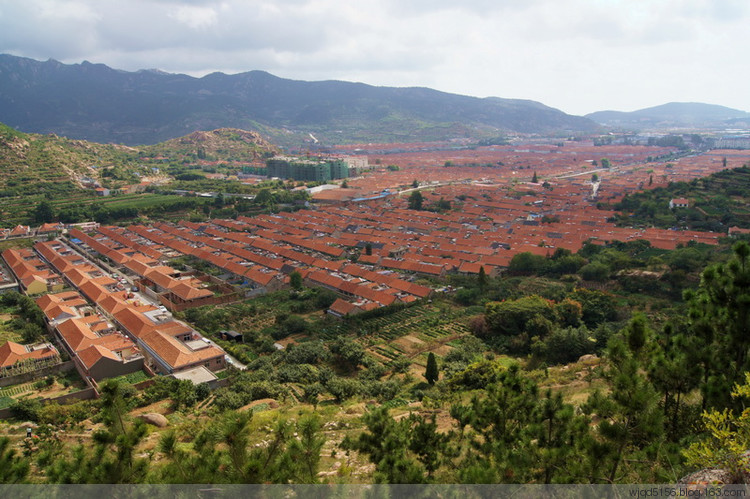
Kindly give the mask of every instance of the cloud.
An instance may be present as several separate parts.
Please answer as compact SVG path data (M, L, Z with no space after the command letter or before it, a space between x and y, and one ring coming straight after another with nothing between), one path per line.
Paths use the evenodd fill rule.
M193 29L202 29L218 25L218 13L213 7L199 6L184 5L179 6L170 13L170 16L182 23Z
M44 60L51 57L69 63L89 60L128 70L155 68L198 76L215 71L234 73L260 68L284 77L302 79L340 79L392 86L426 86L467 95L531 98L570 112L586 112L604 108L638 108L638 103L659 104L651 99L709 100L721 88L726 104L750 108L750 99L739 83L750 78L750 70L739 55L750 49L747 25L750 6L746 0L464 0L283 0L132 0L125 2L94 0L0 0L0 51ZM720 84L710 74L728 75Z

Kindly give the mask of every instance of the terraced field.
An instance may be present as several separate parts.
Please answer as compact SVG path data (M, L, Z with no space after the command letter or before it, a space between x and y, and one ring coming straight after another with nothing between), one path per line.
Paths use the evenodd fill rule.
M370 332L367 336L359 340L368 345L368 351L387 365L396 358L403 356L414 359L424 352L430 351L450 349L446 344L470 333L469 329L466 324L467 318L466 311L455 309L442 304L413 307L405 309L387 317L381 317L369 320L363 325L363 330Z

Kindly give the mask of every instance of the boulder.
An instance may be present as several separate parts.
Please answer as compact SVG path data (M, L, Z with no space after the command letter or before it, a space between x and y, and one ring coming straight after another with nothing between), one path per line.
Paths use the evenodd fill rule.
M595 355L591 354L587 354L580 357L578 360L579 363L583 363L589 365L594 364L599 362L599 358Z
M156 413L149 413L139 416L143 421L147 423L155 426L161 428L168 426L168 421L166 417L160 414Z
M738 483L737 479L728 471L720 469L702 469L681 478L678 483L684 485L713 485Z

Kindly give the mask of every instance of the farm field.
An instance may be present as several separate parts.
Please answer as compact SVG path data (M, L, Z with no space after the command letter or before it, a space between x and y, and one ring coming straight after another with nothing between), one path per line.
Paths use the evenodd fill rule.
M75 369L56 376L49 376L33 382L27 382L0 388L0 409L10 406L15 401L22 398L45 398L50 399L78 391L87 387Z

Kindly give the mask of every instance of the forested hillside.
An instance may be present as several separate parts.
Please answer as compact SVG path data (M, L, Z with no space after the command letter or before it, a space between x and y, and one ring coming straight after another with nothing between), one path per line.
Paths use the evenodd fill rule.
M750 167L746 166L713 174L707 177L686 182L676 182L664 188L658 188L641 192L627 196L612 208L621 212L616 219L620 225L631 226L654 226L662 228L685 228L701 231L725 232L731 227L750 228L750 208L746 200L750 197ZM685 208L669 208L669 202L675 198L683 198L689 200L689 206Z

